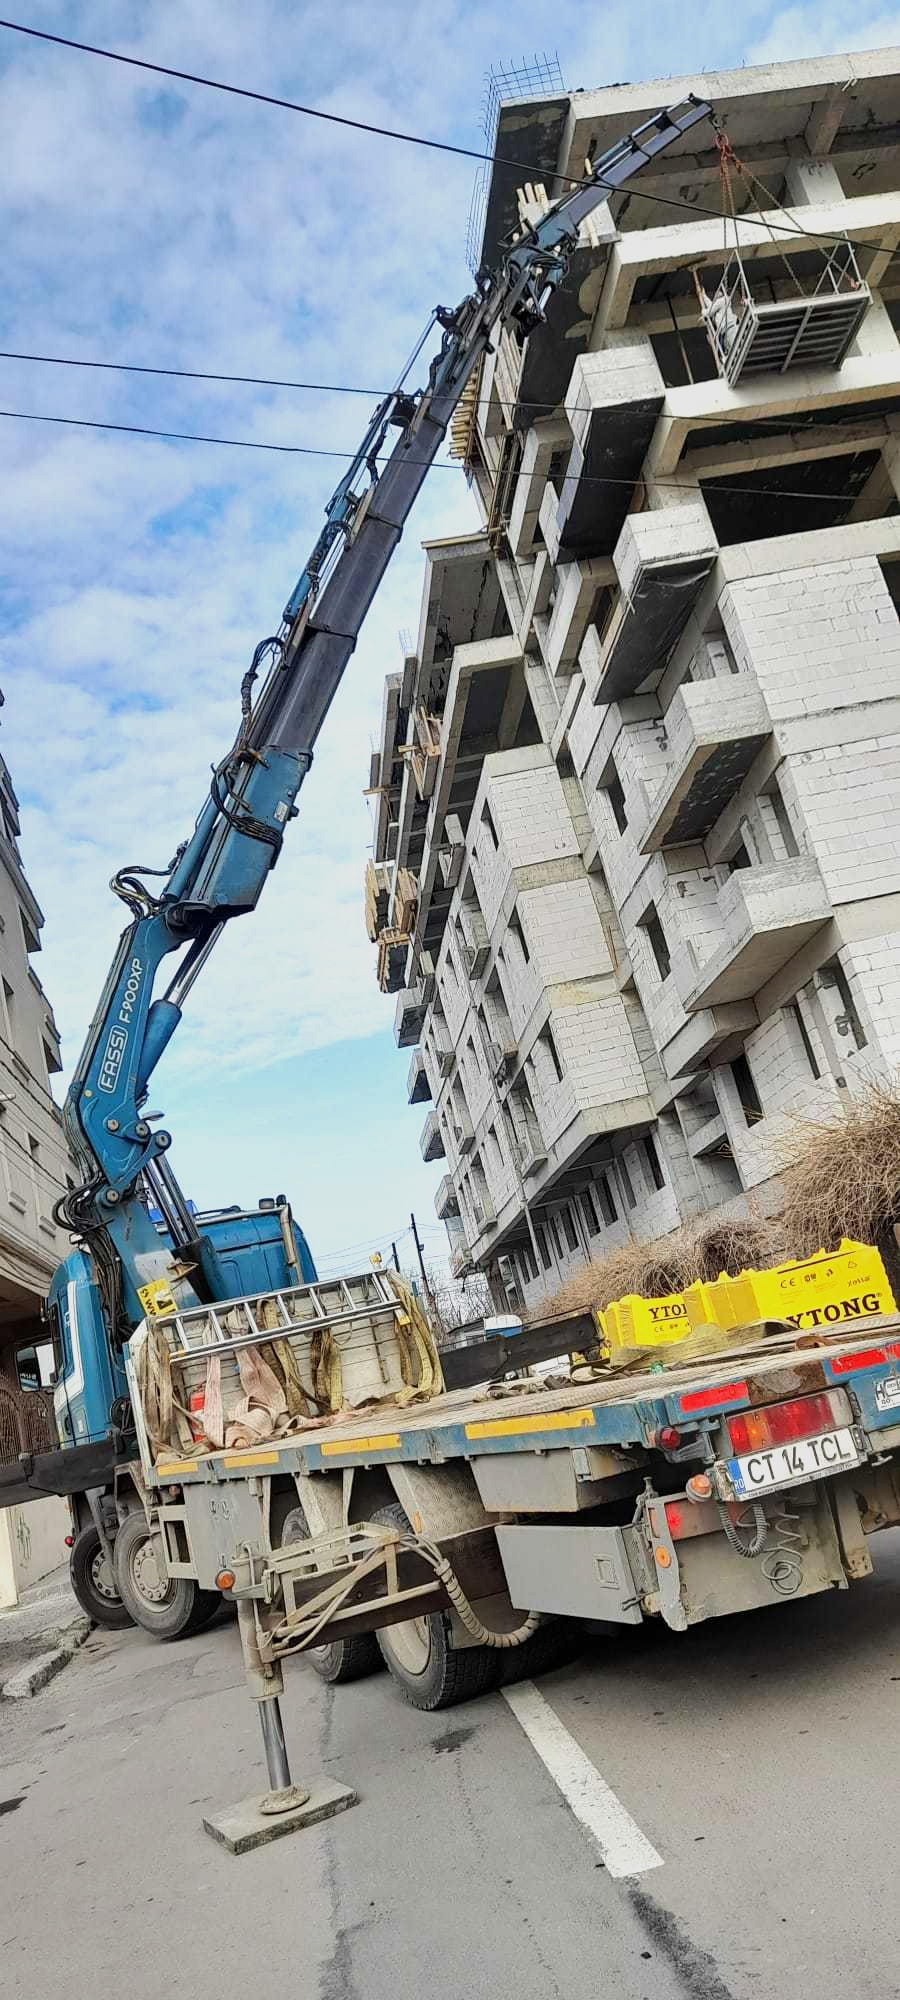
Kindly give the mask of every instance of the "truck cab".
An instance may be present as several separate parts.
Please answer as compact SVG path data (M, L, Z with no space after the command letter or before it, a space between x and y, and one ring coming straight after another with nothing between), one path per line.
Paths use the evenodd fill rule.
M61 1448L89 1447L111 1436L116 1403L127 1409L128 1388L121 1353L108 1339L97 1267L88 1248L74 1247L58 1268L51 1283L47 1307L56 1365L53 1390L55 1419ZM284 1197L262 1199L256 1209L228 1207L195 1214L197 1232L212 1245L232 1298L313 1283L317 1275L308 1244ZM113 1547L122 1519L129 1511L144 1514L139 1485L132 1477L128 1460L128 1428L125 1424L125 1452L104 1484L72 1493L71 1578L76 1597L96 1622L112 1627L130 1624L135 1611L143 1609L138 1592L129 1611L122 1602L115 1575ZM138 1548L130 1568L137 1579L147 1581L149 1617L168 1616L174 1635L197 1627L210 1607L194 1584L183 1580L167 1585ZM155 1223L163 1243L172 1246L161 1218Z

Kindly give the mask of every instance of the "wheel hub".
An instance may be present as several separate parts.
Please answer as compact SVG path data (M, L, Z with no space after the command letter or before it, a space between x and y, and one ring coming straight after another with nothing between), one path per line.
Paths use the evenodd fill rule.
M119 1594L115 1584L111 1565L104 1549L99 1547L92 1561L90 1568L91 1582L98 1595L109 1601L119 1602Z
M153 1538L148 1536L135 1552L132 1562L132 1575L136 1590L148 1603L159 1604L165 1601L169 1591L169 1582L159 1564Z
M426 1616L400 1622L384 1629L382 1636L387 1647L404 1670L413 1675L421 1675L427 1670L431 1654L431 1637L429 1620Z

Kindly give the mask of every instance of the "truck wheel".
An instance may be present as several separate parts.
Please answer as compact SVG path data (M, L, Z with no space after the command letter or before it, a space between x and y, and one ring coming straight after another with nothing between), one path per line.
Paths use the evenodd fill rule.
M382 1669L383 1663L375 1635L366 1633L307 1650L306 1656L319 1677L329 1685L343 1685L368 1676ZM298 1504L285 1518L282 1530L282 1546L308 1538L309 1531L304 1512Z
M113 1630L126 1628L134 1622L116 1587L112 1566L100 1540L96 1526L92 1522L81 1530L74 1543L70 1558L70 1579L73 1592L81 1607L96 1625Z
M157 1556L158 1539L149 1531L142 1509L127 1514L118 1531L114 1545L116 1581L121 1599L135 1623L157 1639L164 1641L190 1636L203 1628L221 1603L220 1592L202 1591L192 1579L167 1578Z
M456 1649L451 1644L451 1623L447 1614L440 1612L381 1628L375 1638L388 1670L411 1706L430 1713L476 1698L497 1688L503 1655L496 1649L484 1646ZM400 1503L393 1503L376 1511L373 1519L408 1532L410 1524Z
M499 1684L504 1687L524 1679L532 1679L568 1663L579 1649L579 1635L577 1629L565 1619L550 1617L533 1635L517 1648L505 1649L500 1653L500 1671Z

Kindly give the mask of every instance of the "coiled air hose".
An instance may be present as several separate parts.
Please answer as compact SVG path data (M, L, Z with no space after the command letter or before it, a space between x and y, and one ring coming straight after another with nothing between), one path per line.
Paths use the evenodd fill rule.
M541 1623L539 1613L530 1613L519 1627L507 1632L499 1632L484 1625L473 1609L450 1563L435 1544L403 1536L391 1537L391 1545L408 1550L422 1557L434 1571L465 1628L478 1643L493 1649L508 1650L522 1646L535 1632ZM303 1651L316 1644L323 1628L354 1590L367 1563L354 1565L348 1577L326 1593L327 1601L313 1615L310 1630L299 1639L295 1636L302 1628L302 1619L293 1620L289 1628L280 1627L272 1634L273 1638L289 1635L295 1642L294 1650Z

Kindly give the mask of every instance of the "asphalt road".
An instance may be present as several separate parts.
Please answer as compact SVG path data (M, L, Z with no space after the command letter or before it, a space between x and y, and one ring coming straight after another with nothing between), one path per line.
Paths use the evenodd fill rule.
M201 1813L262 1787L257 1720L243 1689L237 1631L227 1623L177 1647L160 1647L137 1633L95 1635L58 1680L32 1702L0 1708L0 1962L6 1999L70 2000L122 1991L131 1999L280 1990L317 2000L686 2000L891 2000L900 1994L895 1821L900 1698L900 1533L878 1537L876 1576L850 1591L676 1635L654 1629L593 1640L578 1659L541 1680L536 1714L549 1722L549 1742L570 1744L576 1779L593 1766L660 1863L615 1879L502 1695L430 1718L406 1708L385 1674L346 1689L326 1690L306 1665L289 1668L285 1715L296 1775L323 1769L359 1788L360 1804L332 1822L235 1859L201 1832Z

